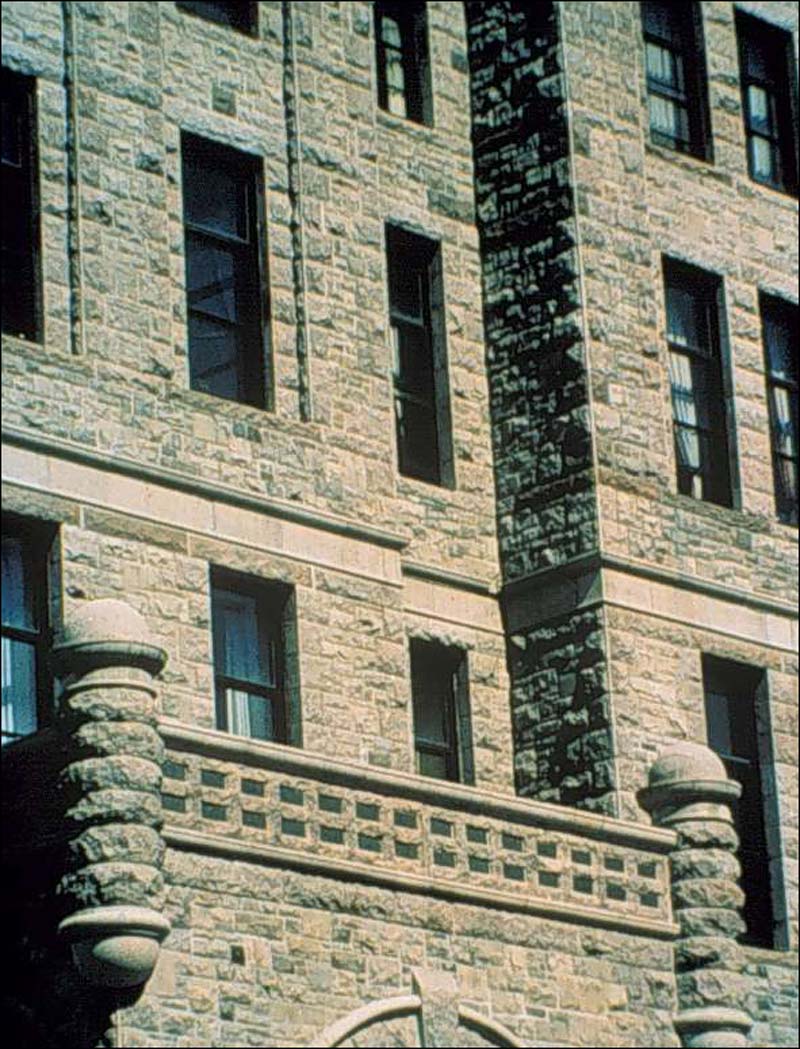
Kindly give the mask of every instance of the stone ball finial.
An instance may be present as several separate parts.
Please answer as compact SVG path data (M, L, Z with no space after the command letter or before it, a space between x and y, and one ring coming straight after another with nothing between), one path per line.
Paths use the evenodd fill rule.
M662 752L650 768L647 785L651 788L667 787L672 784L695 781L700 782L727 781L728 775L722 760L706 745L688 741L680 741L670 746Z
M64 626L56 642L59 648L112 641L116 642L151 643L146 622L142 616L126 602L116 599L100 599L84 603L71 609L65 619Z
M60 670L79 670L90 666L124 664L140 667L155 675L166 663L166 653L154 644L147 624L142 615L125 602L117 599L100 599L79 604L69 611L52 651Z
M648 786L638 792L637 797L643 808L650 813L657 824L666 825L686 820L715 818L730 822L730 805L741 793L741 785L729 779L724 763L709 747L695 742L681 741L671 745L661 753L651 767L648 778Z

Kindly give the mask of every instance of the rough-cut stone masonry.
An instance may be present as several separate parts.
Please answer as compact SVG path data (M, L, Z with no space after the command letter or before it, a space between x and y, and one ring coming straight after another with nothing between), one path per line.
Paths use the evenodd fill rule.
M5 889L7 1032L21 1044L60 1046L305 1045L354 1010L399 997L407 1010L347 1037L343 1045L418 1044L417 1017L438 1044L499 1044L470 1014L507 1027L525 1044L676 1045L675 1013L721 1005L730 990L753 1022L752 1045L797 1045L796 531L775 520L758 291L797 301L797 200L751 182L747 172L733 9L742 7L797 34L797 5L782 2L702 3L715 160L709 164L650 143L639 6L636 2L427 3L433 126L412 123L378 109L372 3L260 2L255 36L183 12L173 2L10 2L3 4L3 65L37 78L44 316L42 344L3 335L3 504L10 512L59 525L53 562L53 625L98 599L122 599L142 616L152 643L168 654L152 710L170 751L161 784L152 761L162 743L138 728L103 737L121 772L147 735L139 788L164 806L166 852L161 877L110 880L110 903L163 904L173 927L144 996L89 988L56 927L82 901L101 904L104 862L161 858L154 834L114 830L113 805L84 840L63 814L76 799L56 788L59 771L86 758L45 732L2 762L11 814ZM792 951L683 943L691 923L670 924L665 829L648 832L637 794L666 744L706 740L702 671L704 654L764 670L769 704L761 720L773 861L787 892L780 930ZM189 390L179 134L183 129L257 156L263 161L275 406L270 412ZM215 729L208 565L220 565L294 588L302 747L281 767L277 745L239 752ZM661 269L665 253L723 278L738 467L731 509L676 494ZM428 485L397 474L385 244L387 221L441 243L455 487ZM476 783L463 797L415 789L408 639L434 639L467 652ZM676 862L676 916L683 911L680 882L719 868L730 918L737 900L729 834L719 855ZM61 778L76 793L103 793L91 764ZM318 795L334 786L345 800L341 813L323 815ZM533 798L573 826L553 837ZM642 840L623 848L582 821ZM264 775L264 796L241 793L241 778ZM483 803L484 842L468 838ZM415 828L393 822L404 805L418 820ZM397 842L419 851L397 859Z
M477 210L483 263L484 307L495 454L498 526L503 578L509 583L598 549L599 541L586 365L567 114L567 98L556 5L505 2L468 4ZM510 650L517 790L526 795L613 810L613 753L601 614L586 611L580 616L517 629Z
M412 558L492 582L497 574L491 457L481 319L480 268L474 218L466 52L461 5L431 5L429 20L436 111L434 128L420 127L375 110L373 75L372 11L370 3L294 5L306 287L305 298L313 419L303 423L299 402L292 230L283 88L283 23L280 3L260 4L257 40L178 10L173 3L82 4L77 8L75 62L82 246L79 270L84 283L83 356L69 357L65 166L66 127L60 6L11 2L4 18L4 64L40 78L45 288L44 347L4 340L5 423L69 438L102 453L123 452L130 458L399 530L411 541ZM269 413L188 390L179 138L183 129L262 157L267 205L267 254L275 383L275 412ZM456 480L455 491L399 477L396 470L384 242L385 222L399 223L441 241L447 309L447 342Z
M491 391L500 545L505 579L513 579L570 559L598 546L584 349L580 324L580 299L566 109L567 104L555 5L502 2L468 4L477 213L481 238L488 368Z

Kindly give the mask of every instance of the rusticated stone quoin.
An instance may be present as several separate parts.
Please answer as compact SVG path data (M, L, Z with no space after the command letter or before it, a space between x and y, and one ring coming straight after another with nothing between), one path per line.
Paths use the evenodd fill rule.
M160 785L163 746L155 725L157 691L153 680L166 661L165 653L149 641L145 623L129 605L117 600L98 600L79 607L68 620L53 654L65 687L59 706L59 728L65 737L68 759L59 780L66 799L65 821L70 831L67 853L69 867L58 884L67 912L58 929L72 945L74 958L83 977L106 988L139 986L149 977L157 959L158 945L170 929L161 912L163 893Z
M674 1025L685 1047L730 1047L746 1045L751 1019L740 1007L748 988L742 951L735 938L745 926L738 912L744 897L738 883L739 865L734 855L738 842L732 823L731 803L739 796L742 787L729 779L722 761L707 747L685 741L665 750L651 768L648 787L640 792L640 801L657 825L671 827L679 834L672 864L672 904L681 930L675 949L676 983L679 1007Z

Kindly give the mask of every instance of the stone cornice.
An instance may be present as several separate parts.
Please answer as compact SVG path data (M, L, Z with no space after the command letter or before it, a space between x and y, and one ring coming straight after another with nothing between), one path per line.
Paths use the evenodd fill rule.
M466 591L484 596L497 596L497 591L488 583L478 578L448 571L435 566L425 565L408 561L403 561L401 567L402 575Z
M395 551L402 551L408 544L408 540L401 535L351 521L325 512L298 506L285 501L240 491L222 483L185 475L171 468L144 464L122 456L90 450L70 441L11 427L3 427L2 440L7 444L185 493L215 502L222 503L369 543Z
M540 593L543 588L559 584L565 579L574 579L607 570L612 570L697 593L735 604L793 619L798 619L798 607L790 602L704 579L675 570L603 552L589 554L508 582L502 587L502 596L507 600L513 600L531 593ZM603 604L602 596L592 600L592 604Z

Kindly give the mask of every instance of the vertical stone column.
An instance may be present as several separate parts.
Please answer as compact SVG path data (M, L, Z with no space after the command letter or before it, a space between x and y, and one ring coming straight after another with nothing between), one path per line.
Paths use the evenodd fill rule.
M639 800L656 825L673 828L678 834L677 847L671 858L673 906L680 930L674 953L679 1011L674 1021L684 1047L745 1047L752 1020L741 1008L748 985L741 973L744 964L737 937L744 927L739 911L744 897L738 883L739 866L735 853L738 843L730 805L740 795L740 785L728 779L724 764L707 746L683 741L663 752L651 768L648 787L639 792Z
M123 601L100 599L81 606L69 619L54 651L56 670L66 686L59 705L58 722L67 755L60 782L66 798L67 867L58 887L66 913L58 929L72 946L73 957L81 974L95 985L110 988L131 988L143 984L150 976L158 956L159 946L171 927L161 912L163 896L160 782L163 744L156 727L157 690L153 679L165 664L166 654L149 640L144 620Z

